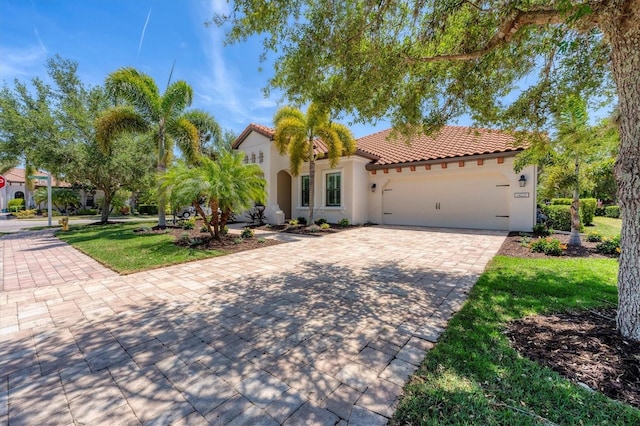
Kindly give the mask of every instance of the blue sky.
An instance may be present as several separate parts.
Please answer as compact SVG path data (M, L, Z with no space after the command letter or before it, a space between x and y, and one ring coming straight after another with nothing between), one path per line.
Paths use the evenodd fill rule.
M0 0L0 81L6 81L11 87L14 77L26 82L35 76L46 78L44 63L47 57L57 54L79 62L79 75L84 82L93 85L102 84L108 73L124 66L132 66L152 76L162 90L168 80L172 65L176 61L172 80L183 79L195 89L193 107L209 111L223 127L239 133L251 122L270 125L281 100L277 93L266 99L262 90L273 70L270 63L260 64L259 56L262 51L259 39L227 47L223 45L224 32L216 27L205 28L204 23L213 16L215 10L225 10L226 0ZM360 137L389 126L385 123L379 123L377 129L364 125L351 126L354 136Z

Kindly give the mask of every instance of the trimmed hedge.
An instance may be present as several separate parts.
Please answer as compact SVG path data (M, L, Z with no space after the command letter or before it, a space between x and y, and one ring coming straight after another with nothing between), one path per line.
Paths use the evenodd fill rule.
M9 200L7 204L8 210L11 212L16 212L19 210L23 210L25 207L25 200L22 198L17 198L15 199Z
M607 217L614 218L620 218L620 210L619 206L615 205L611 205L613 206L607 206L605 209L605 214Z
M571 221L570 206L566 205L549 205L547 206L542 206L542 211L547 217L547 226L555 230L566 231L571 231Z
M580 209L581 225L589 225L593 224L593 218L594 218L597 205L597 200L593 198L589 198L585 199L580 199Z
M555 198L551 199L551 205L571 205L572 201L572 198Z
M581 225L590 225L593 223L593 219L595 215L597 204L597 200L593 198L587 198L585 199L580 199L579 201L580 203L579 210ZM550 201L552 206L570 206L573 200L570 198L555 198ZM564 230L555 226L553 226L553 229ZM569 229L566 231L570 231L570 221L569 224Z

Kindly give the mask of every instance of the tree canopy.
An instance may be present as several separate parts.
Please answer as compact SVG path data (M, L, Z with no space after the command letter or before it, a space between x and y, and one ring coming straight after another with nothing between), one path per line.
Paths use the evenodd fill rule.
M230 12L213 17L215 24L227 26L229 42L241 41L257 34L263 39L266 54L275 53L275 72L269 87L281 89L287 97L299 102L314 101L338 111L352 113L359 121L374 121L386 116L402 132L433 131L461 114L469 114L476 123L496 124L515 131L529 130L528 138L542 133L568 95L589 93L607 100L617 94L620 114L620 146L615 168L623 224L618 285L619 290L618 327L624 336L640 340L640 221L640 8L640 0L491 0L479 2L472 0L353 0L338 2L314 0L235 0Z

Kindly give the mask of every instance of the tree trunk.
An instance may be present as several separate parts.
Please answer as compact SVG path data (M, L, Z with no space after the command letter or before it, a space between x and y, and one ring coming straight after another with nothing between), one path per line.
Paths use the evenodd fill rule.
M205 225L212 238L215 238L215 234L211 226L211 225L207 219L206 214L199 203L197 202L196 202L192 204L195 208L197 212L203 219Z
M159 217L158 222L158 227L162 229L166 228L166 192L160 183L161 178L164 174L166 170L165 136L164 129L164 124L161 120L159 127L158 152L157 176L158 180L158 213Z
M110 207L111 201L111 196L106 191L103 200L101 215L101 223L107 223L108 221L111 205Z
M573 197L572 202L570 207L571 217L571 233L570 238L568 244L574 246L581 246L580 229L581 227L579 211L579 163L576 157L575 168L575 174L576 182L573 191Z
M620 145L615 167L616 178L618 185L618 197L622 220L621 249L618 278L618 303L617 326L622 335L626 338L640 341L640 107L640 49L640 0L626 1L625 6L615 11L601 24L612 49L612 67L618 95L620 114Z
M210 222L213 227L214 233L214 238L219 241L221 240L220 231L218 212L218 206L219 208L218 201L216 200L211 200L210 203L211 212L212 212L211 218L211 222Z

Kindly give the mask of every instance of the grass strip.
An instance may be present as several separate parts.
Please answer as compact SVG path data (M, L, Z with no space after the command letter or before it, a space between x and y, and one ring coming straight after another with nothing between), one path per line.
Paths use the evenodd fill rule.
M144 225L151 226L153 224L133 223L129 222L121 224L101 225L86 225L72 226L68 232L57 231L56 236L104 265L121 274L125 274L217 256L227 254L223 251L211 250L207 251L182 247L175 245L173 236L168 233L159 234L155 233L136 233L132 231Z
M502 331L510 320L532 315L580 309L591 309L615 304L617 300L617 261L612 259L524 259L498 256L493 260L472 291L466 304L454 317L435 348L428 353L420 368L405 388L405 394L391 424L458 425L472 424L493 425L587 424L634 425L640 424L640 411L628 405L612 400L598 392L590 392L570 382L551 370L521 356L511 347Z

